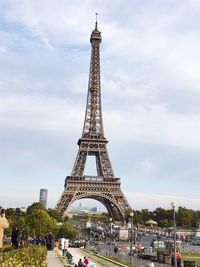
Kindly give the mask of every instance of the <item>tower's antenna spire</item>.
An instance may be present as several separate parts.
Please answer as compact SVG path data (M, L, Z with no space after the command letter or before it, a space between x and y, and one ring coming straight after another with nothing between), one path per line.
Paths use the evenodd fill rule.
M95 13L96 17L95 28L95 30L99 30L98 29L97 25L98 23L97 17L98 19L98 13Z

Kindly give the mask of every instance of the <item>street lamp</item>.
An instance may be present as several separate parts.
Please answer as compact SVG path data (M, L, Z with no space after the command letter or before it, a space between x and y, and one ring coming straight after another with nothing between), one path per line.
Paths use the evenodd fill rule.
M174 239L174 266L177 267L176 252L176 217L175 206L176 208L175 202L172 202L171 204L173 211L173 225Z
M96 230L97 228L97 235L98 233L97 238L98 238L97 245L97 249L99 253L100 251L100 234L101 236L100 226L101 222L99 220L98 222ZM96 239L96 238L95 237L95 239Z
M130 239L131 237L130 244L130 254L131 264L132 262L133 248L133 214L134 216L133 212L130 213L131 223L131 232Z

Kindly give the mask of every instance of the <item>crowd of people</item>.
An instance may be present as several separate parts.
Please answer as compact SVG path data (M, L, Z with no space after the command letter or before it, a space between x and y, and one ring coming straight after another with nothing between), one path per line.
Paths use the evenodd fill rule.
M43 245L47 247L47 250L52 250L53 248L54 238L52 234L50 232L47 236L43 237L37 236L33 238L32 239L30 242L31 244L36 245Z

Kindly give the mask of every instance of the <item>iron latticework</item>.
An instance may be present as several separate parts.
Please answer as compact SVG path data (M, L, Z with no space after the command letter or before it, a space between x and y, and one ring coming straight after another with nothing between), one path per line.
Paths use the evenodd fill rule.
M101 102L100 62L100 53L101 33L98 29L96 21L95 28L92 32L90 40L91 44L91 56L89 77L87 101L86 108L85 117L82 135L78 142L79 148L75 163L73 167L71 175L66 177L65 182L65 188L57 205L57 209L61 214L65 213L70 205L76 200L87 198L95 199L103 204L107 209L113 221L124 221L124 217L127 211L131 209L120 188L120 178L115 177L108 154L106 146L108 142L104 136ZM84 173L86 162L88 156L94 156L96 160L96 166L97 176L90 176L84 175Z

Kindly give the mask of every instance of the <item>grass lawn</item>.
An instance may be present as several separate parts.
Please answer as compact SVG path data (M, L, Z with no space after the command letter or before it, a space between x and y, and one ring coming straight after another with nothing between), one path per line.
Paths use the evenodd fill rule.
M182 259L184 260L188 260L195 261L197 265L200 265L200 252L185 252L181 253L182 255Z

